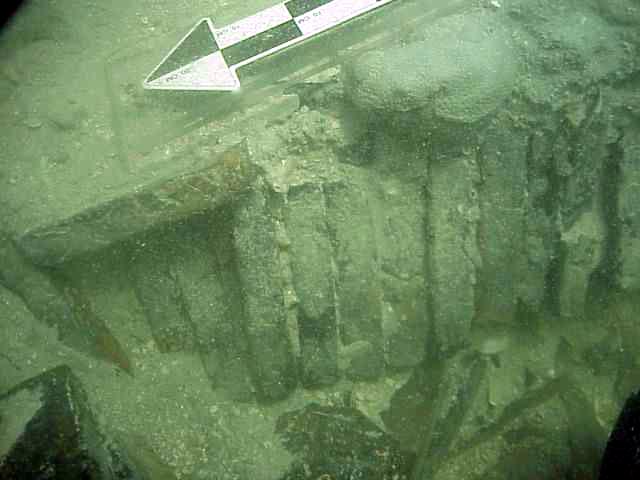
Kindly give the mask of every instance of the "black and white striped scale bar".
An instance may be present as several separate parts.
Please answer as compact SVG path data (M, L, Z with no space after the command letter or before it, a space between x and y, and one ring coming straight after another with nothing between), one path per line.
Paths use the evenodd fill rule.
M397 0L288 0L221 28L215 28L210 18L201 19L177 44L143 82L144 89L233 91L240 89L240 83L236 70L243 66L292 46L335 27Z

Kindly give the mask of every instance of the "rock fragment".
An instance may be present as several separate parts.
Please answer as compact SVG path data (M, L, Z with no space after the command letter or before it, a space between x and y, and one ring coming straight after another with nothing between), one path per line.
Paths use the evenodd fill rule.
M481 134L481 143L479 147L478 166L481 173L481 180L478 187L480 210L480 216L478 229L480 253L482 257L482 267L478 277L478 322L483 323L511 323L514 319L521 293L522 285L527 283L530 277L526 247L528 175L527 157L528 153L528 139L524 132L513 128L508 118L499 114Z
M479 13L445 17L432 24L421 40L411 44L368 53L345 68L345 90L349 98L361 109L386 113L406 112L427 107L439 118L464 123L472 123L493 111L511 94L518 71L518 65L509 32L490 15Z
M288 333L283 292L282 268L280 260L277 223L283 202L282 195L273 191L259 180L246 195L236 211L233 234L238 273L244 299L245 315L244 326L254 372L254 382L259 398L269 401L282 399L287 396L297 383L297 378L291 342Z
M371 364L380 367L384 365L382 343L382 293L377 262L377 246L371 207L368 200L369 192L365 183L366 179L355 176L349 181L330 183L325 186L328 222L332 237L333 255L337 269L336 288L340 318L339 328L341 341L345 346L357 341L364 341L373 346L371 350Z
M233 215L226 211L219 211L214 214L199 215L178 228L173 262L184 305L194 332L196 346L202 360L203 366L214 388L221 388L226 395L236 401L248 401L253 399L247 341L244 334L244 320L243 299L235 261L231 220Z
M288 191L285 222L290 243L289 248L293 284L298 300L297 312L301 354L302 382L308 386L333 384L338 378L337 361L338 337L332 260L332 247L327 223L325 199L322 186L317 184L303 184L290 187Z
M422 182L407 182L402 178L390 176L381 180L375 192L376 209L379 213L375 217L379 241L379 257L381 283L383 288L382 333L384 341L385 363L392 369L399 369L415 367L421 363L424 357L428 340L429 321L426 286L425 267L427 246L426 241L425 217L427 208ZM398 162L406 158L398 154Z
M472 322L475 315L475 290L477 275L481 262L477 245L477 227L479 216L477 185L479 177L476 155L464 155L461 151L457 156L453 154L444 154L431 160L428 184L427 213L428 250L427 271L427 285L431 305L434 340L440 353L447 354L454 352L470 342Z
M561 240L564 253L564 264L561 276L561 282L559 294L559 305L560 313L564 318L584 319L586 314L586 305L589 286L592 275L600 265L603 259L604 252L605 226L597 214L593 212L586 212L570 229L562 233Z
M139 248L134 254L135 258L133 266L134 288L138 299L143 309L158 349L164 353L182 351L194 351L195 341L193 329L185 305L183 294L177 280L170 250L159 238L148 237L139 243Z

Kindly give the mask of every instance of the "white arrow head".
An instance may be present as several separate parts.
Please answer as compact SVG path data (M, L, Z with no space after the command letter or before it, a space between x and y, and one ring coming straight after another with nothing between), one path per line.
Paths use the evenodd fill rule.
M235 69L228 66L221 52L216 45L213 26L210 19L203 19L190 30L149 75L142 84L145 89L179 90L236 90L240 88L240 82Z
M196 60L189 64L183 67L165 74L152 80L145 80L143 86L147 89L182 90L236 90L240 88L240 82L235 70L228 67L220 51L211 54Z

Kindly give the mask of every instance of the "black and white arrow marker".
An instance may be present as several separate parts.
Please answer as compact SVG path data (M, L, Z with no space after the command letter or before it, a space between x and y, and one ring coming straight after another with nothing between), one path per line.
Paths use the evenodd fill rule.
M241 67L278 52L354 19L390 3L403 0L289 0L216 30L210 18L201 19L193 28L168 54L143 82L144 89L233 91L240 89L240 81L236 71Z

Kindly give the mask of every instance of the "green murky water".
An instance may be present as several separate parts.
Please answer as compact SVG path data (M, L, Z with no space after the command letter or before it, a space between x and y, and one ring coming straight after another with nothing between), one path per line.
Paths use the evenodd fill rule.
M608 435L626 398L638 389L640 209L640 5L634 0L394 1L295 45L310 28L368 2L177 2L147 0L135 2L29 2L0 31L0 478L17 478L4 472L37 407L22 382L64 364L85 397L87 415L80 423L108 453L96 478L126 478L231 479L466 479L595 478ZM211 87L213 67L236 66L241 89L234 92L147 90L141 82L203 16L212 19L158 71L164 75L178 69L183 58L194 63L175 78ZM261 58L286 41L294 46Z

